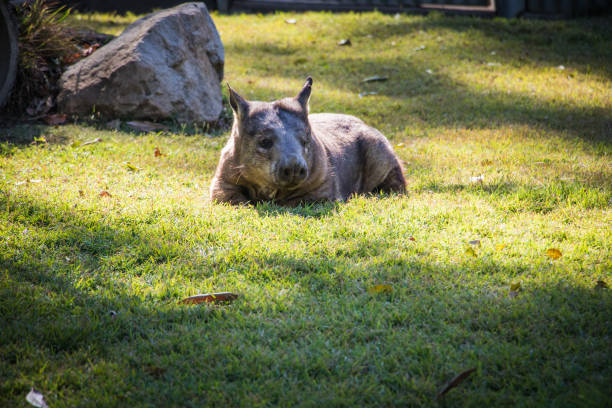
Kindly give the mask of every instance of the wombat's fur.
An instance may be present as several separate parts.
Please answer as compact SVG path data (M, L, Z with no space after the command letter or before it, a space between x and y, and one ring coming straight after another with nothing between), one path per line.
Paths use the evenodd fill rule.
M309 77L300 93L294 98L287 98L270 103L246 100L229 87L230 104L234 113L234 121L231 135L221 154L220 161L210 188L211 199L218 202L228 202L234 204L263 201L273 201L282 205L295 205L300 203L328 200L344 200L354 194L377 192L405 192L405 181L401 165L387 139L378 131L353 116L338 114L308 114L308 104L313 80Z

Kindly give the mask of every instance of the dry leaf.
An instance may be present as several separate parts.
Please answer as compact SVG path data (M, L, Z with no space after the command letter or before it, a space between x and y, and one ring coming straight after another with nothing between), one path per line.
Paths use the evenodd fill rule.
M492 165L493 163L492 161L488 159L485 159L481 161L481 165L485 166Z
M472 240L468 242L470 245L481 246L481 241L479 240Z
M549 248L548 250L547 248L546 254L548 257L555 260L560 258L562 255L561 251L555 248Z
M91 140L82 144L83 146L88 145L89 145L102 142L102 140L101 138L97 138L92 140Z
M368 96L376 95L379 93L374 91L373 91L371 92L363 92L358 94L358 97L361 98Z
M85 196L85 192L82 190L78 190L79 195L80 197L84 197Z
M473 257L477 257L477 255L473 248L471 247L467 247L465 250L465 254Z
M32 387L30 391L27 395L26 397L26 401L35 407L42 408L48 408L48 406L45 401L44 398L43 394L37 391Z
M597 289L605 289L609 288L606 282L602 280L598 280L595 287Z
M44 119L47 124L50 125L60 125L66 122L67 116L66 114L52 114L51 115L47 115Z
M504 244L499 244L495 245L496 250L500 251L501 250L502 250L507 246Z
M416 241L416 239L415 238L411 236L409 239L411 241Z
M220 292L218 293L202 294L191 296L183 299L178 303L187 304L212 303L229 302L237 299L239 295L229 292Z
M137 171L142 169L136 166L135 166L128 161L129 162L125 162L126 168L131 171Z
M101 197L112 197L112 195L107 191L104 190L99 193L100 198Z
M158 147L156 147L154 151L154 157L159 157L163 155Z
M339 46L351 46L352 44L350 39L342 39L344 40L340 40L338 43Z
M470 181L473 183L482 183L484 180L484 175L479 175L481 176L474 176L470 178Z
M466 379L475 371L476 371L476 368L472 368L465 371L464 371L456 376L439 392L438 397L439 398L443 396L449 391L453 388L460 384Z
M383 82L388 80L388 77L387 77L375 75L374 76L368 77L362 80L364 81L361 81L365 83L372 82Z
M160 130L166 130L169 128L162 124L157 123L148 121L131 121L126 123L130 127L135 130L146 132L150 132Z
M393 289L391 285L385 284L380 284L372 287L368 289L368 293L373 294L385 293L389 293L393 292Z

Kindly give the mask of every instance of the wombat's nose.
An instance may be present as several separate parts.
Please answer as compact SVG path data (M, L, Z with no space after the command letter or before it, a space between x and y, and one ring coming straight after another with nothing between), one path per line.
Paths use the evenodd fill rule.
M278 172L278 177L281 182L288 184L297 184L304 180L307 174L307 170L305 164L303 160L293 157L290 159L285 161L279 165Z

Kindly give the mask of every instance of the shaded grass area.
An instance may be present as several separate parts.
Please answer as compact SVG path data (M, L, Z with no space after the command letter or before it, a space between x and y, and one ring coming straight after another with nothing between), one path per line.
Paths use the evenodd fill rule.
M609 19L564 22L481 20L460 17L309 13L297 14L214 16L227 52L226 80L250 99L268 100L298 92L306 74L315 76L311 110L354 113L385 132L406 164L409 195L358 197L347 202L284 209L271 204L240 208L207 203L207 188L226 134L174 128L168 133L141 135L82 122L60 127L21 125L1 132L0 149L0 406L25 406L25 395L32 385L43 392L52 406L276 406L604 406L612 373L612 296L608 289L595 289L597 279L612 283L611 61ZM230 290L242 296L226 306L179 306L176 301L191 294ZM434 399L444 383L458 373L474 366L476 372L441 402ZM117 30L136 16L109 23L112 17L96 14L72 19L109 31ZM361 79L375 74L389 76L387 83L363 84ZM556 261L545 256L547 248L557 248L564 254ZM369 293L378 284L392 285L391 293ZM351 37L353 48L335 46L338 39ZM518 296L510 297L510 285L520 283ZM375 96L358 98L362 91L377 91ZM296 18L297 25L284 24L285 18ZM103 142L87 145L80 143L98 138ZM141 169L130 172L127 161Z

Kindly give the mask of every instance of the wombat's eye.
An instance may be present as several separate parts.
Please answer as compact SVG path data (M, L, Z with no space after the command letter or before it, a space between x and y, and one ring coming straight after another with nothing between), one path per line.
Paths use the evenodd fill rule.
M273 145L273 140L271 139L266 138L259 141L258 146L264 149L268 149L272 147Z

